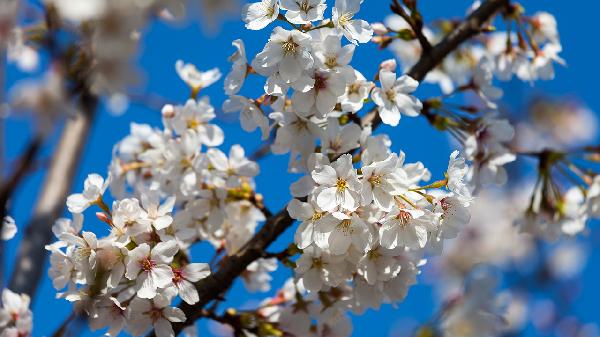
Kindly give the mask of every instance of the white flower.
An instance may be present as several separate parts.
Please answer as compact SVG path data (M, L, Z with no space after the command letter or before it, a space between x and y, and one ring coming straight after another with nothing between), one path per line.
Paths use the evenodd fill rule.
M394 204L394 195L398 195L407 191L409 186L408 178L405 172L397 168L402 164L396 154L391 154L385 160L373 162L372 164L362 167L362 198L365 205L373 202L379 208L384 211L390 211Z
M316 70L311 76L314 81L314 85L312 89L305 92L299 91L295 91L292 97L292 105L296 111L306 117L310 116L314 112L317 117L326 117L334 108L340 96L344 94L346 86L346 80L342 74L332 71L326 71Z
M113 202L112 215L112 222L114 226L111 229L111 235L115 238L117 243L124 245L129 242L129 235L134 236L142 233L148 230L148 224L143 221L140 221L145 214L140 205L138 200L134 198L127 198Z
M373 34L373 31L367 22L363 20L353 19L354 15L358 13L362 0L336 0L335 6L332 10L332 20L336 28L340 29L348 40L355 44L369 42Z
M322 133L322 129L316 124L309 119L299 116L295 112L275 112L270 114L269 117L275 120L279 127L277 128L275 140L271 147L273 153L282 154L291 150L302 153L308 152L311 153L314 151L315 141Z
M361 135L361 130L360 126L352 122L342 126L340 126L338 118L329 118L328 121L326 132L321 135L321 152L325 154L342 154L359 147L359 139Z
M473 77L473 81L476 91L489 108L496 109L497 105L493 101L501 98L503 94L502 89L493 86L492 83L493 79L494 63L490 57L482 57L474 71Z
M259 172L259 167L256 162L251 161L246 158L244 149L239 145L235 145L230 148L229 154L229 158L222 152L218 149L212 148L207 151L206 155L209 162L217 173L214 175L215 183L220 185L224 183L231 187L238 186L240 181L244 177L255 177ZM219 182L222 178L224 181Z
M205 88L215 83L221 78L222 74L218 68L214 68L210 70L203 72L198 70L195 65L189 63L185 64L183 60L178 60L175 65L177 73L182 80L191 88L195 91Z
M112 337L117 337L125 326L126 322L126 314L125 307L121 305L117 299L113 297L103 297L99 302L95 303L89 316L89 322L90 328L94 331L108 326L109 328L105 335Z
M396 79L395 73L382 69L379 74L381 84L381 88L374 88L372 92L372 96L374 103L379 107L379 115L384 123L393 126L398 125L402 113L412 117L418 116L422 107L422 103L416 98L408 94L416 90L419 83L407 75L404 75Z
M427 242L428 238L428 232L433 231L436 226L423 210L401 209L395 208L382 222L382 226L379 233L381 246L388 249L393 249L397 247L407 247L413 249L423 248Z
M352 156L348 154L344 154L331 165L323 165L318 167L312 171L312 178L319 186L315 192L316 194L317 205L322 209L328 211L332 211L338 208L353 211L359 206L359 193L361 189L361 183L358 178L356 171L352 165Z
M442 210L442 236L445 238L455 238L463 227L470 222L471 215L463 200L452 196L443 197L438 203Z
M531 73L534 79L550 80L554 79L555 75L553 64L554 62L558 63L562 65L566 65L566 61L558 55L562 50L561 44L552 43L548 43L535 55L531 63Z
M315 226L315 242L318 247L324 250L329 251L334 255L339 255L347 253L351 245L360 252L365 252L372 242L374 238L374 236L370 229L368 224L355 213L350 216L340 213L336 213L333 215L328 215L322 218Z
M50 267L48 271L48 274L52 280L53 287L57 290L60 290L64 288L69 284L73 284L74 276L76 272L73 262L69 256L54 246L50 245L45 248L51 252L50 259Z
M596 218L600 217L600 175L596 175L593 180L588 190L586 198L586 212L592 217Z
M262 0L262 1L255 3L245 5L242 11L242 18L245 23L247 29L255 30L259 30L264 28L272 22L276 20L279 14L279 0Z
M324 2L326 0L281 0L281 8L287 10L285 17L291 22L297 24L305 24L312 21L323 20L323 14L327 6Z
M470 201L471 197L471 192L468 186L465 181L467 173L469 172L469 168L466 164L465 160L461 155L459 158L459 151L455 150L450 156L447 172L447 186L450 191L454 193L459 197L466 202Z
M281 80L285 83L296 82L302 75L303 71L307 70L313 66L314 61L312 56L309 51L310 49L310 36L297 30L288 31L279 27L275 27L268 42L263 50L258 54L253 62L253 68L257 71L267 71L271 69L280 76Z
M209 102L208 97L204 97L197 101L189 98L184 106L178 106L174 107L170 105L165 105L162 110L163 117L168 124L172 125L172 127L179 135L183 135L189 130L194 131L197 135L202 144L212 147L222 145L224 138L224 134L222 129L216 125L208 123L216 117L213 106Z
M229 60L232 64L232 68L231 72L227 75L224 81L224 90L227 95L233 95L237 94L240 90L244 82L247 75L248 69L248 63L244 43L241 39L237 39L232 42L232 45L237 49L235 53L230 56Z
M344 256L331 256L314 245L306 248L296 262L295 273L302 279L304 287L309 291L314 292L320 291L324 285L337 286L343 281L346 275L346 266L344 260Z
M29 309L30 303L30 297L26 294L17 294L5 288L2 292L2 308L0 308L0 330L2 330L1 336L6 337L28 336L31 332L33 323L33 316L31 310Z
M577 187L571 187L563 196L561 212L561 217L558 223L563 233L572 236L582 232L585 228L586 223L588 219L588 215L585 211L585 199L581 190Z
M354 75L356 80L346 86L346 91L339 99L341 105L342 111L355 113L362 109L364 104L365 99L367 99L370 91L374 84L366 79L360 72L354 70Z
M294 241L299 249L304 249L311 245L314 241L315 233L315 226L324 215L324 213L310 203L302 202L297 199L292 199L288 205L287 210L291 218L302 221L297 229L294 237Z
M67 199L67 206L70 212L75 213L81 213L87 209L90 206L100 201L104 193L110 182L110 177L105 181L99 174L89 174L84 183L84 188L83 193L71 194Z
M166 242L159 242L152 250L147 243L143 243L131 250L126 258L126 262L127 270L125 276L130 280L136 280L137 294L140 298L154 298L157 294L157 289L161 289L166 287L171 284L174 277L173 271L169 265L173 259L179 248L174 240Z
M170 307L170 301L165 295L159 295L152 300L147 300L139 298L134 298L128 307L129 313L129 318L127 328L133 336L141 336L151 327L153 327L157 337L175 337L171 324L173 322L185 322L186 318L184 313L181 309Z
M362 275L369 285L373 285L380 281L387 281L396 276L401 271L401 265L397 259L392 255L390 251L386 250L379 246L379 247L370 250L364 254L357 264L357 270L360 275Z
M315 59L315 63L319 68L331 70L342 74L348 83L349 82L355 80L354 70L350 65L356 46L351 44L341 47L341 36L334 34L329 35L326 35L322 42L315 44L313 51Z
M277 258L270 258L266 259L262 258L252 262L241 275L243 281L246 288L249 292L266 292L270 290L272 277L270 273L276 271L278 264Z
M547 41L553 43L559 43L559 35L557 27L557 22L554 16L547 12L536 12L531 18L530 16L530 20L533 30L533 37L538 44L543 43Z
M8 216L5 216L2 222L1 233L0 238L5 241L12 239L16 234L17 232L17 227L15 221L13 217L6 215Z
M108 5L105 0L92 0L83 2L64 0L46 0L46 2L50 2L55 6L62 18L75 22L79 22L97 19L106 13Z
M210 269L208 264L204 263L191 263L182 268L173 268L173 272L174 276L172 282L182 300L191 305L197 303L199 300L199 296L194 284L200 280L210 275Z
M145 211L145 213L139 221L141 223L147 225L147 229L152 225L157 231L168 227L174 221L171 215L175 202L175 197L170 197L165 200L164 203L160 204L159 196L157 191L149 191L142 194L142 205Z
M260 128L263 140L268 139L270 131L268 118L264 114L255 101L241 96L234 95L229 97L223 104L223 111L227 113L240 111L240 121L243 129L248 132L253 132L256 128Z

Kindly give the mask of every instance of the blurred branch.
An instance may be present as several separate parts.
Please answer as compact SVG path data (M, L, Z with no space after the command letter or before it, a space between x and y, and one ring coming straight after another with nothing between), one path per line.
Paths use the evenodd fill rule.
M12 174L3 181L4 182L0 188L0 233L2 232L4 224L4 219L8 214L8 205L19 184L33 166L37 155L43 143L43 139L41 136L37 136L33 139L32 139L26 149L20 157ZM4 252L4 242L0 239L0 286L4 285L4 270L3 266Z
M179 306L187 316L186 322L172 324L176 336L186 326L202 317L202 309L208 304L230 288L236 278L244 272L249 264L263 256L265 250L289 227L293 224L294 220L288 215L287 211L284 207L276 215L268 217L264 225L236 255L224 258L219 269L206 278L196 284L199 295L200 301L192 306L184 302ZM428 53L424 53L419 60L408 73L412 77L420 82L428 72L434 68L451 52L462 43L480 32L481 25L488 20L499 10L508 4L510 0L488 0L472 13L459 25ZM372 124L374 129L382 122L376 110L367 114L362 120L363 125Z
M80 112L66 122L60 139L55 149L42 189L23 239L20 245L15 267L10 284L10 289L18 293L25 293L33 297L42 274L46 252L44 247L52 240L52 233L51 228L54 222L61 214L74 179L93 120L98 102L97 97L91 94L85 85L80 89L79 102Z

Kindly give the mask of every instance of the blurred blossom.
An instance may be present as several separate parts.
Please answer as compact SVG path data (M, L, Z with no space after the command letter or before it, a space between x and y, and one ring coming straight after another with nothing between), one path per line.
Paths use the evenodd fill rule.
M599 337L600 335L600 330L597 324L586 324L582 326L581 326L579 330L576 335L576 337Z
M442 256L442 267L451 275L464 275L476 265L480 263L490 263L499 266L511 261L523 258L533 249L531 237L521 234L513 224L514 220L523 210L527 198L526 187L517 191L502 193L495 191L482 191L474 201L471 207L471 221L459 235L456 239L449 242L445 252Z
M582 271L586 264L587 260L587 253L585 248L582 243L572 241L561 243L552 251L549 260L549 268L554 277L562 279L570 279L577 276Z
M16 16L18 8L19 2L18 0L4 0L0 2L0 49L3 49L9 37L12 28L15 23Z
M26 80L22 81L12 88L11 110L30 112L35 113L38 130L43 133L53 131L53 124L57 119L65 117L72 113L72 109L67 101L67 97L64 87L64 80L61 74L55 70L51 70L46 73L42 79L36 80Z
M535 326L537 330L546 331L551 328L556 316L556 307L554 303L550 300L541 300L534 302L531 315L533 325Z
M591 142L597 137L598 125L598 120L595 112L576 100L567 98L553 99L545 97L533 101L529 108L530 112L530 119L517 124L517 131L515 139L518 148L533 151L541 150L547 148L566 149Z
M506 322L505 330L511 332L517 332L523 329L528 322L529 317L528 310L529 310L527 298L522 295L508 291L501 292L496 300L505 307L503 317Z

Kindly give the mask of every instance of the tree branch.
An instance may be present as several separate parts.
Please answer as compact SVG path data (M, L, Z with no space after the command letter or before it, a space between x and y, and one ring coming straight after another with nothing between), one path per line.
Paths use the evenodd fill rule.
M42 274L46 254L45 247L52 239L52 233L51 228L54 222L61 214L75 176L92 123L97 105L97 98L86 89L82 89L79 99L80 112L66 122L60 139L53 154L51 163L45 178L44 184L18 252L17 263L13 272L9 288L18 293L25 293L33 297Z
M250 240L244 249L232 256L227 257L222 261L221 268L196 284L199 295L200 301L194 305L183 303L178 307L184 311L187 318L186 322L172 324L176 336L187 325L202 317L202 309L210 302L216 299L229 289L237 277L244 272L249 264L260 258L267 247L279 237L294 221L288 214L285 207L275 215L268 218L265 224ZM419 81L423 80L426 74L435 67L451 52L462 43L480 32L481 25L488 20L499 10L504 6L508 5L509 0L488 0L472 13L453 31L427 53L422 55L420 59L407 74ZM363 125L371 124L375 129L381 122L376 109L368 113L362 120Z

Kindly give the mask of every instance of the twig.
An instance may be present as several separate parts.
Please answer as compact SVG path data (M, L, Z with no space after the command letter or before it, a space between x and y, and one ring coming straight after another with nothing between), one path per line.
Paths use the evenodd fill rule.
M431 50L432 46L423 32L423 23L421 18L417 19L414 18L405 11L403 6L399 2L398 0L393 0L393 2L390 6L393 12L401 16L408 24L411 28L419 42L421 46L423 53L427 53Z
M172 324L176 336L186 326L202 317L202 309L216 297L229 289L237 277L244 272L249 264L263 256L263 252L289 227L293 224L294 220L289 216L285 207L275 215L267 219L263 227L253 236L245 247L236 254L223 260L221 268L196 284L199 295L200 301L193 305L182 303L179 307L187 316L187 322ZM508 5L509 0L488 0L470 15L427 54L423 54L418 62L407 74L419 81L423 79L427 73L435 67L451 52L463 42L480 32L480 26L503 7ZM370 124L375 128L382 122L376 111L372 111L363 118L362 125ZM153 330L151 336L155 335Z

